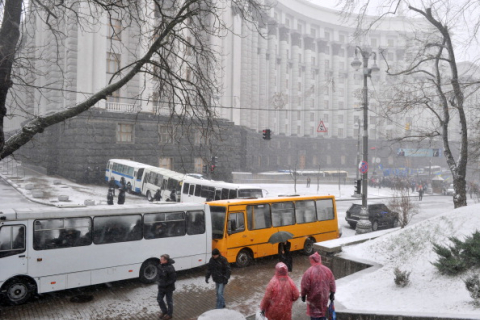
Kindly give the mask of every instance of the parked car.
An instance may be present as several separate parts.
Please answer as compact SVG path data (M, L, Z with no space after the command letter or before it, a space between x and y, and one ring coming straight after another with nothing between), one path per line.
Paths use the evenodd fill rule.
M385 204L381 203L376 204L371 204L367 205L369 215L369 219L372 225L372 230L375 231L379 228L399 227L398 213L390 210ZM352 228L356 228L356 224L360 218L361 204L353 204L346 212L346 220Z
M445 195L449 195L447 196L454 195L454 189L453 184L448 185L450 186L444 188L443 193Z

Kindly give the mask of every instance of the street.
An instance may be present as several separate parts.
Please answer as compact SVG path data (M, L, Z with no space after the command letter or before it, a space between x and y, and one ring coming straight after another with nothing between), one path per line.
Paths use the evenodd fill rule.
M99 285L39 295L26 304L19 306L1 306L0 318L13 320L28 319L116 319L158 319L159 310L156 300L156 285L145 285L136 280L127 280ZM253 265L243 269L233 267L231 280L226 288L227 307L238 311L245 315L250 315L256 312L264 290L274 271L274 267L277 261L276 256L256 260ZM195 319L204 312L214 308L215 299L214 284L205 284L204 279L205 268L200 268L179 272L177 289L174 296L175 306L175 318L180 319ZM412 223L417 223L453 208L451 196L440 196L426 195L422 201L414 200L419 206L419 214L413 218ZM337 202L338 222L343 231L343 237L349 237L355 235L355 230L351 229L345 219L345 212L352 203L362 203L359 199L345 199L339 198ZM294 253L294 267L291 276L299 287L302 274L309 266L308 258L298 253ZM24 206L38 206L38 204L33 204L0 179L0 184L3 194ZM305 314L305 307L300 300L294 303L293 319L309 319ZM388 203L388 199L372 199L368 202L383 202ZM80 303L84 297L91 301Z

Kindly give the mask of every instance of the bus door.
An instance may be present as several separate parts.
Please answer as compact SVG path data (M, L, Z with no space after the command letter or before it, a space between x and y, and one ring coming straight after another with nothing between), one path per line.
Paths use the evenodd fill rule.
M267 203L248 205L246 209L247 213L247 225L249 232L248 234L251 242L255 244L255 248L254 257L262 257L275 254L278 252L278 245L269 243L268 241L272 233L277 232L276 228L272 228L272 224L271 205Z
M0 281L4 281L12 276L22 274L27 274L27 270L26 239L26 224L17 224L19 223L10 225L5 224L0 227L0 269L2 273Z
M244 210L236 210L236 208L230 208L227 219L227 229L226 246L228 254L227 260L231 261L235 261L238 251L247 246L250 246L250 239L247 238L246 229L245 218L245 214Z

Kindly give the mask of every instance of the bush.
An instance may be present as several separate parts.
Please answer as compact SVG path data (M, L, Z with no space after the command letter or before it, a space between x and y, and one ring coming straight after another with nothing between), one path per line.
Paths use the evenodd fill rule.
M438 268L440 273L448 275L457 275L473 267L480 267L480 232L477 230L472 236L466 237L465 241L462 241L455 237L450 237L449 239L453 244L453 246L446 247L433 243L433 250L440 256L437 262L431 263Z
M401 271L398 267L394 269L394 273L395 277L394 280L395 284L400 287L404 287L408 285L410 282L409 277L411 272L403 271Z
M465 280L464 281L465 284L467 289L470 293L470 295L474 301L475 305L480 306L480 278L478 274L474 274L476 275L472 275Z

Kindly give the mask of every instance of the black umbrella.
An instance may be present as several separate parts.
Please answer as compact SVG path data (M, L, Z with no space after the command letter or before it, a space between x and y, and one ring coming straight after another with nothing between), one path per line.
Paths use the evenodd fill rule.
M287 241L288 240L293 238L295 236L289 232L284 231L280 231L271 235L271 236L268 241L269 243L273 244Z

